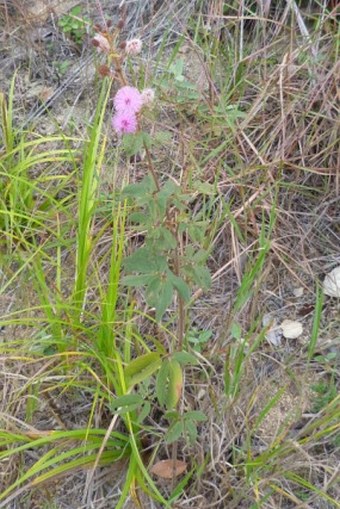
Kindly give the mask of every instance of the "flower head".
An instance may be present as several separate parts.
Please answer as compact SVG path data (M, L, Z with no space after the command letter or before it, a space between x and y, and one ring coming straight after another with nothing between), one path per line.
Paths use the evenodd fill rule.
M142 101L143 105L150 105L154 100L155 96L155 92L153 89L149 88L148 89L144 89L141 93Z
M100 65L98 69L98 72L101 77L110 76L112 75L112 71L110 69L107 65L103 64L104 65Z
M125 46L125 50L126 54L131 55L136 55L140 53L142 48L142 42L141 40L136 38L137 39L133 39L126 41Z
M113 117L112 121L112 125L118 135L131 133L135 133L137 129L137 119L134 113L128 112L117 112Z
M97 34L96 34L92 40L92 44L96 47L99 52L109 53L110 51L110 44L107 38L101 34L99 33Z
M114 105L117 111L118 112L122 112L137 113L141 108L143 104L141 95L139 91L134 87L129 86L125 86L118 90L115 96L114 101Z

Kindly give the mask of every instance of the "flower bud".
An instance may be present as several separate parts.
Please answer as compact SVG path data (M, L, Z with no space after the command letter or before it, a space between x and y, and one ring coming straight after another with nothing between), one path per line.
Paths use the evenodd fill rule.
M98 72L101 77L111 76L111 72L108 66L106 65L100 65L98 69Z

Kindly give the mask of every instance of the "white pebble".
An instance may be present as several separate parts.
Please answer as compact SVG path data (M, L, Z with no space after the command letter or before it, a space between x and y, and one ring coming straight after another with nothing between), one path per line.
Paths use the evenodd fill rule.
M323 285L323 289L325 294L329 296L334 297L340 298L340 266L334 268L331 272L327 274L324 280Z
M293 295L297 298L302 297L302 296L304 293L304 288L302 287L297 287L299 288L294 288L293 291Z
M282 322L280 326L284 337L287 339L295 339L299 337L302 333L303 331L303 327L301 323L299 322L286 319Z

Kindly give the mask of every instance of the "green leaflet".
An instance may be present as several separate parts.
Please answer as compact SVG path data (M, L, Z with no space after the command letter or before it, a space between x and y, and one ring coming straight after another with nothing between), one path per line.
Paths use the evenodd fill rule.
M160 355L155 352L150 352L135 359L129 363L126 367L124 371L125 377L127 379L129 387L141 382L146 379L159 369L161 362Z
M167 358L163 363L156 379L156 392L157 398L160 404L170 410L174 410L176 407L181 396L183 381L183 372L180 363L175 359L168 360Z
M110 408L115 412L118 410L120 414L132 411L139 407L143 403L143 399L140 395L136 394L126 394L128 395L121 396L117 398L112 402L110 404Z

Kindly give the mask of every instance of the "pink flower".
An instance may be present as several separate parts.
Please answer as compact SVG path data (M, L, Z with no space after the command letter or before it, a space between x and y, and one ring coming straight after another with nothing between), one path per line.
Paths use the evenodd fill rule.
M143 105L149 105L153 102L155 97L155 93L153 89L149 88L148 89L144 89L141 93L142 101Z
M126 54L131 55L136 55L140 53L142 48L142 41L139 39L133 39L126 41L125 48L125 50Z
M139 91L134 87L129 86L125 86L118 90L114 99L114 105L117 111L118 112L122 112L137 113L141 108L143 104L141 95Z
M112 121L112 125L118 135L130 133L135 133L137 129L137 119L134 113L130 112L120 112L118 111L113 117Z
M110 46L109 42L107 38L101 34L96 34L92 40L92 44L96 47L97 47L97 51L100 52L109 53L110 51Z

